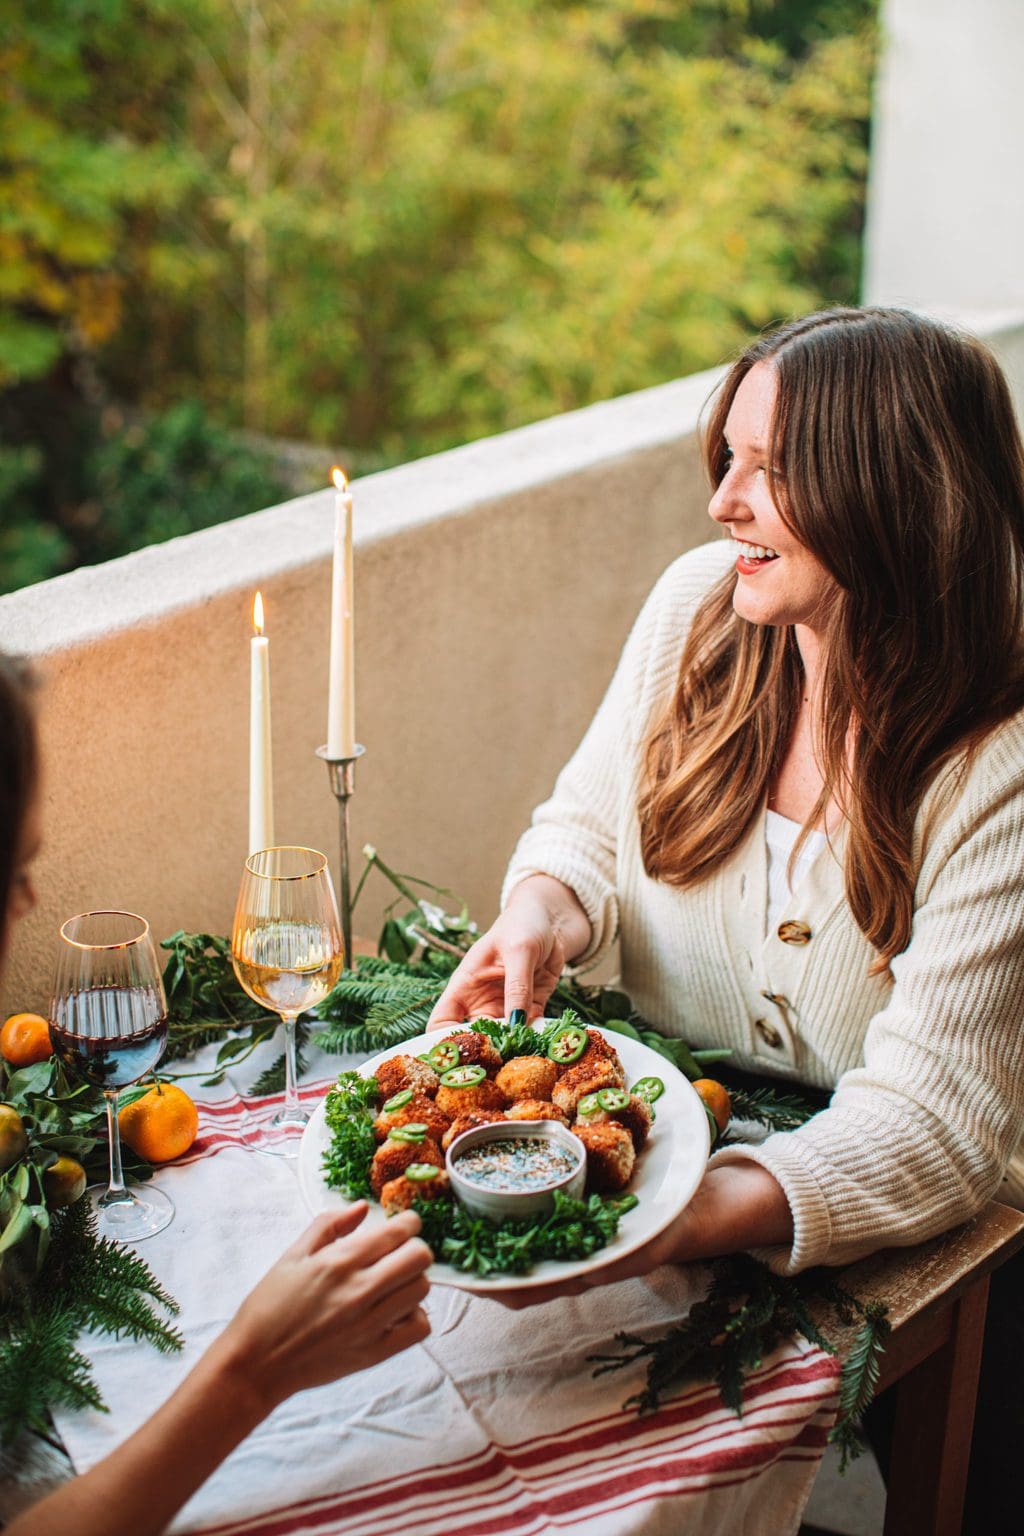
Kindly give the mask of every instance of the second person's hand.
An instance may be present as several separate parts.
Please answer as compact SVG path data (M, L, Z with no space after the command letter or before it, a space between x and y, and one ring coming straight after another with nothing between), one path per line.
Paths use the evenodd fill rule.
M296 1391L320 1385L377 1363L422 1340L429 1334L429 1322L421 1306L430 1288L425 1274L433 1255L419 1236L420 1222L415 1212L405 1212L383 1225L362 1227L367 1210L366 1202L357 1202L344 1211L318 1217L283 1255L248 1296L220 1338L211 1347L205 1363L223 1371L239 1388L252 1394L264 1412Z

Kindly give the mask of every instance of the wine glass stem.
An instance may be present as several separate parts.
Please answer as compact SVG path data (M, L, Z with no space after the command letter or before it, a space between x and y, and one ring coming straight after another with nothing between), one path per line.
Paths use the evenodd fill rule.
M285 1094L283 1112L283 1118L298 1118L300 1114L300 1104L297 1080L296 1039L296 1015L281 1015L285 1030Z
M117 1106L118 1095L116 1091L105 1091L108 1128L110 1171L108 1190L102 1198L102 1203L111 1203L128 1198L123 1176Z

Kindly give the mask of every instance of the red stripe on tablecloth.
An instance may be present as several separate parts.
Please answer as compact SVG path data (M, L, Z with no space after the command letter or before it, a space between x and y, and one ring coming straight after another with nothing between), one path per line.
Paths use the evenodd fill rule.
M746 1421L738 1421L720 1403L715 1387L692 1388L654 1416L638 1420L635 1415L618 1413L579 1425L558 1435L538 1437L509 1446L482 1451L427 1473L422 1469L399 1478L390 1478L362 1485L358 1493L366 1498L381 1489L381 1502L414 1497L422 1501L433 1493L445 1494L453 1477L461 1479L473 1469L473 1480L478 1483L486 1476L485 1467L497 1453L512 1467L521 1462L536 1475L542 1462L563 1462L572 1455L592 1457L596 1451L613 1441L623 1450L623 1429L632 1452L638 1440L646 1440L648 1449L700 1415L706 1416L709 1403L714 1410L714 1420L705 1433L720 1433L725 1426L735 1424L739 1432L768 1427L757 1420L783 1411L801 1401L815 1401L818 1393L793 1395L773 1404L762 1400L790 1385L806 1385L827 1377L834 1378L837 1368L832 1358L817 1350L803 1357L804 1369L795 1369L791 1361L767 1368L748 1387L745 1397ZM304 1504L285 1506L290 1512L335 1499L335 1495L323 1495ZM257 1526L266 1517L252 1517ZM561 1467L555 1475L564 1475L568 1469ZM603 1433L595 1427L604 1424Z
M262 1108L284 1103L284 1091L264 1096L245 1096L236 1092L214 1100L197 1101L200 1117L214 1119L226 1116L233 1116L249 1111L253 1107ZM333 1078L302 1084L299 1089L300 1100L320 1099L333 1084Z
M704 1492L749 1478L779 1459L779 1447L774 1440L695 1457L687 1450L666 1459L664 1448L652 1444L639 1464L634 1460L615 1475L587 1467L585 1477L568 1473L555 1473L555 1486L547 1489L507 1464L499 1484L483 1493L467 1490L463 1498L447 1504L435 1499L430 1506L412 1490L404 1495L401 1508L385 1509L386 1492L356 1512L345 1499L300 1517L309 1525L343 1517L346 1536L398 1536L409 1529L410 1520L419 1515L416 1528L422 1532L440 1524L439 1536L522 1536L522 1521L543 1517L546 1522L577 1524L600 1513L603 1505L616 1498L621 1505ZM793 1419L771 1419L771 1425L805 1425L793 1445L807 1439L807 1424L800 1414ZM818 1432L821 1450L824 1445L828 1427L822 1426ZM570 1487L561 1489L556 1485L567 1476L573 1477ZM520 1508L509 1508L509 1493L519 1500ZM279 1536L279 1532L260 1529L259 1536ZM495 1449L502 1464L509 1460Z
M648 1468L635 1469L613 1481L604 1476L576 1487L559 1498L537 1492L517 1479L513 1469L505 1467L505 1478L474 1504L461 1500L437 1504L429 1511L421 1504L385 1515L379 1498L360 1512L353 1511L351 1498L321 1504L319 1508L293 1506L282 1511L270 1522L203 1528L201 1536L209 1536L214 1529L222 1536L290 1536L301 1530L357 1536L360 1530L374 1536L390 1536L436 1528L436 1536L531 1536L551 1529L553 1524L563 1528L607 1517L634 1505L697 1496L749 1482L772 1464L787 1461L818 1461L828 1433L822 1426L813 1437L804 1432L788 1447L780 1448L775 1456L762 1454L739 1468L734 1464L710 1477L684 1473L676 1482L687 1481L691 1486L669 1486L676 1463L660 1461ZM812 1454L790 1454L804 1446ZM510 1495L521 1507L509 1508ZM495 1452L489 1461L504 1460Z
M697 1403L676 1404L643 1421L621 1415L607 1416L603 1433L580 1434L580 1425L562 1435L538 1437L511 1447L494 1447L446 1467L367 1484L344 1495L324 1495L240 1522L201 1528L204 1536L286 1536L304 1524L314 1528L344 1517L347 1531L370 1519L372 1536L407 1530L413 1512L474 1536L528 1536L527 1527L543 1517L575 1523L607 1498L627 1496L621 1507L655 1497L675 1496L748 1479L768 1463L789 1457L799 1447L823 1449L834 1405L828 1405L827 1423L816 1424L825 1406L824 1401L791 1444L780 1448L774 1439L723 1447L695 1456L693 1442L682 1453L666 1461L660 1441L694 1416L697 1404L718 1393L713 1389L695 1389L682 1396ZM730 1421L747 1433L801 1423L802 1416L779 1416L800 1401L816 1401L818 1394L753 1405L790 1383L803 1385L837 1375L833 1359L817 1350L803 1357L803 1371L789 1362L767 1369L745 1398L746 1419L740 1422L721 1409L716 1434ZM551 1462L582 1454L587 1473L594 1474L593 1452L615 1440L619 1454L634 1452L639 1438L647 1439L641 1455L654 1459L652 1465L627 1467L616 1477L591 1475L558 1494L543 1492L537 1460ZM675 1490L672 1495L650 1491L671 1476L697 1486ZM508 1509L508 1498L517 1482L525 1508ZM547 1479L571 1477L574 1469L562 1467L549 1470ZM497 1499L504 1502L503 1509L487 1515ZM624 1446L620 1430L635 1429ZM479 1485L497 1478L496 1486L486 1491ZM398 1509L412 1502L416 1509Z
M248 1147L248 1131L254 1119L262 1123L275 1106L283 1103L285 1094L279 1093L257 1098L245 1098L237 1093L213 1102L199 1102L199 1132L188 1154L175 1160L174 1167L183 1167L205 1159L229 1147ZM299 1092L300 1101L307 1103L320 1100L334 1081L329 1079L304 1085Z

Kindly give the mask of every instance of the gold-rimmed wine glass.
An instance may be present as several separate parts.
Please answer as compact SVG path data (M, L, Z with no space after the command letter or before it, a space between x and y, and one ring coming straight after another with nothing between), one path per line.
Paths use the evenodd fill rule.
M286 1077L284 1104L271 1121L257 1129L249 1140L258 1150L294 1158L309 1115L301 1107L297 1085L295 1027L299 1015L325 999L334 988L342 970L344 954L339 917L326 857L321 852L300 846L280 846L253 852L245 863L233 926L231 947L234 970L241 986L256 1003L279 1014L284 1025Z
M100 1236L133 1243L162 1230L174 1217L174 1203L159 1189L127 1190L123 1178L117 1108L119 1090L139 1080L155 1067L163 1052L168 1032L167 1009L161 973L146 919L127 911L97 910L76 915L62 924L49 1017L51 1042L56 1055L70 1072L102 1090L106 1100L110 1164L108 1185L90 1188Z

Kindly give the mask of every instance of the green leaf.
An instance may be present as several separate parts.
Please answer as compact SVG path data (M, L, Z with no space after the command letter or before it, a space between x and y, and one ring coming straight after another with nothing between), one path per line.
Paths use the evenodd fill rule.
M6 1100L17 1107L21 1103L26 1103L30 1095L43 1095L50 1084L54 1069L54 1060L50 1059L22 1068L11 1074L5 1090Z
M0 1238L0 1255L14 1248L22 1241L34 1224L31 1207L24 1203L23 1198L17 1198Z

